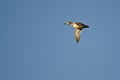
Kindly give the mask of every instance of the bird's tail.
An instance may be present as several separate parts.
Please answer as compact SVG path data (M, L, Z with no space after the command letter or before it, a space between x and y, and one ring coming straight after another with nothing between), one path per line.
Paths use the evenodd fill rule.
M84 25L83 28L89 28L89 26L88 25Z
M80 24L84 27L82 28L89 28L89 26L82 23Z

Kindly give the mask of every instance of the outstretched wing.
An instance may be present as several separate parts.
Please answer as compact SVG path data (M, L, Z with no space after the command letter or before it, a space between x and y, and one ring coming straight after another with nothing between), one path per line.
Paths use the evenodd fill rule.
M75 29L74 34L76 41L77 42L79 42L80 38L80 34L82 31L83 30Z

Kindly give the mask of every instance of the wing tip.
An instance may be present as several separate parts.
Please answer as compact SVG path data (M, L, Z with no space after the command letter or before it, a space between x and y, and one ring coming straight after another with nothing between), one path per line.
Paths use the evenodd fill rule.
M76 43L79 43L79 40L76 40Z

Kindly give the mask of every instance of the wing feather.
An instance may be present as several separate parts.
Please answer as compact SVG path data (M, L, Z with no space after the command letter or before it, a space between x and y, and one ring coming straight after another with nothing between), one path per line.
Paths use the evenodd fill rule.
M79 42L80 38L80 34L82 31L83 30L75 29L74 34L76 41L77 42Z

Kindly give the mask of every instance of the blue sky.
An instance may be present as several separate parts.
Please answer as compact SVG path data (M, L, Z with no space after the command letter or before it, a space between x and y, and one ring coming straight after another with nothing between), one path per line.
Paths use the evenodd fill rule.
M120 7L120 0L0 0L0 38L1 36L0 43L0 80L120 80L120 36ZM64 25L65 21L82 22L90 26L90 29L84 29L81 35L81 39L79 43L76 43L73 35L74 31L72 27Z

